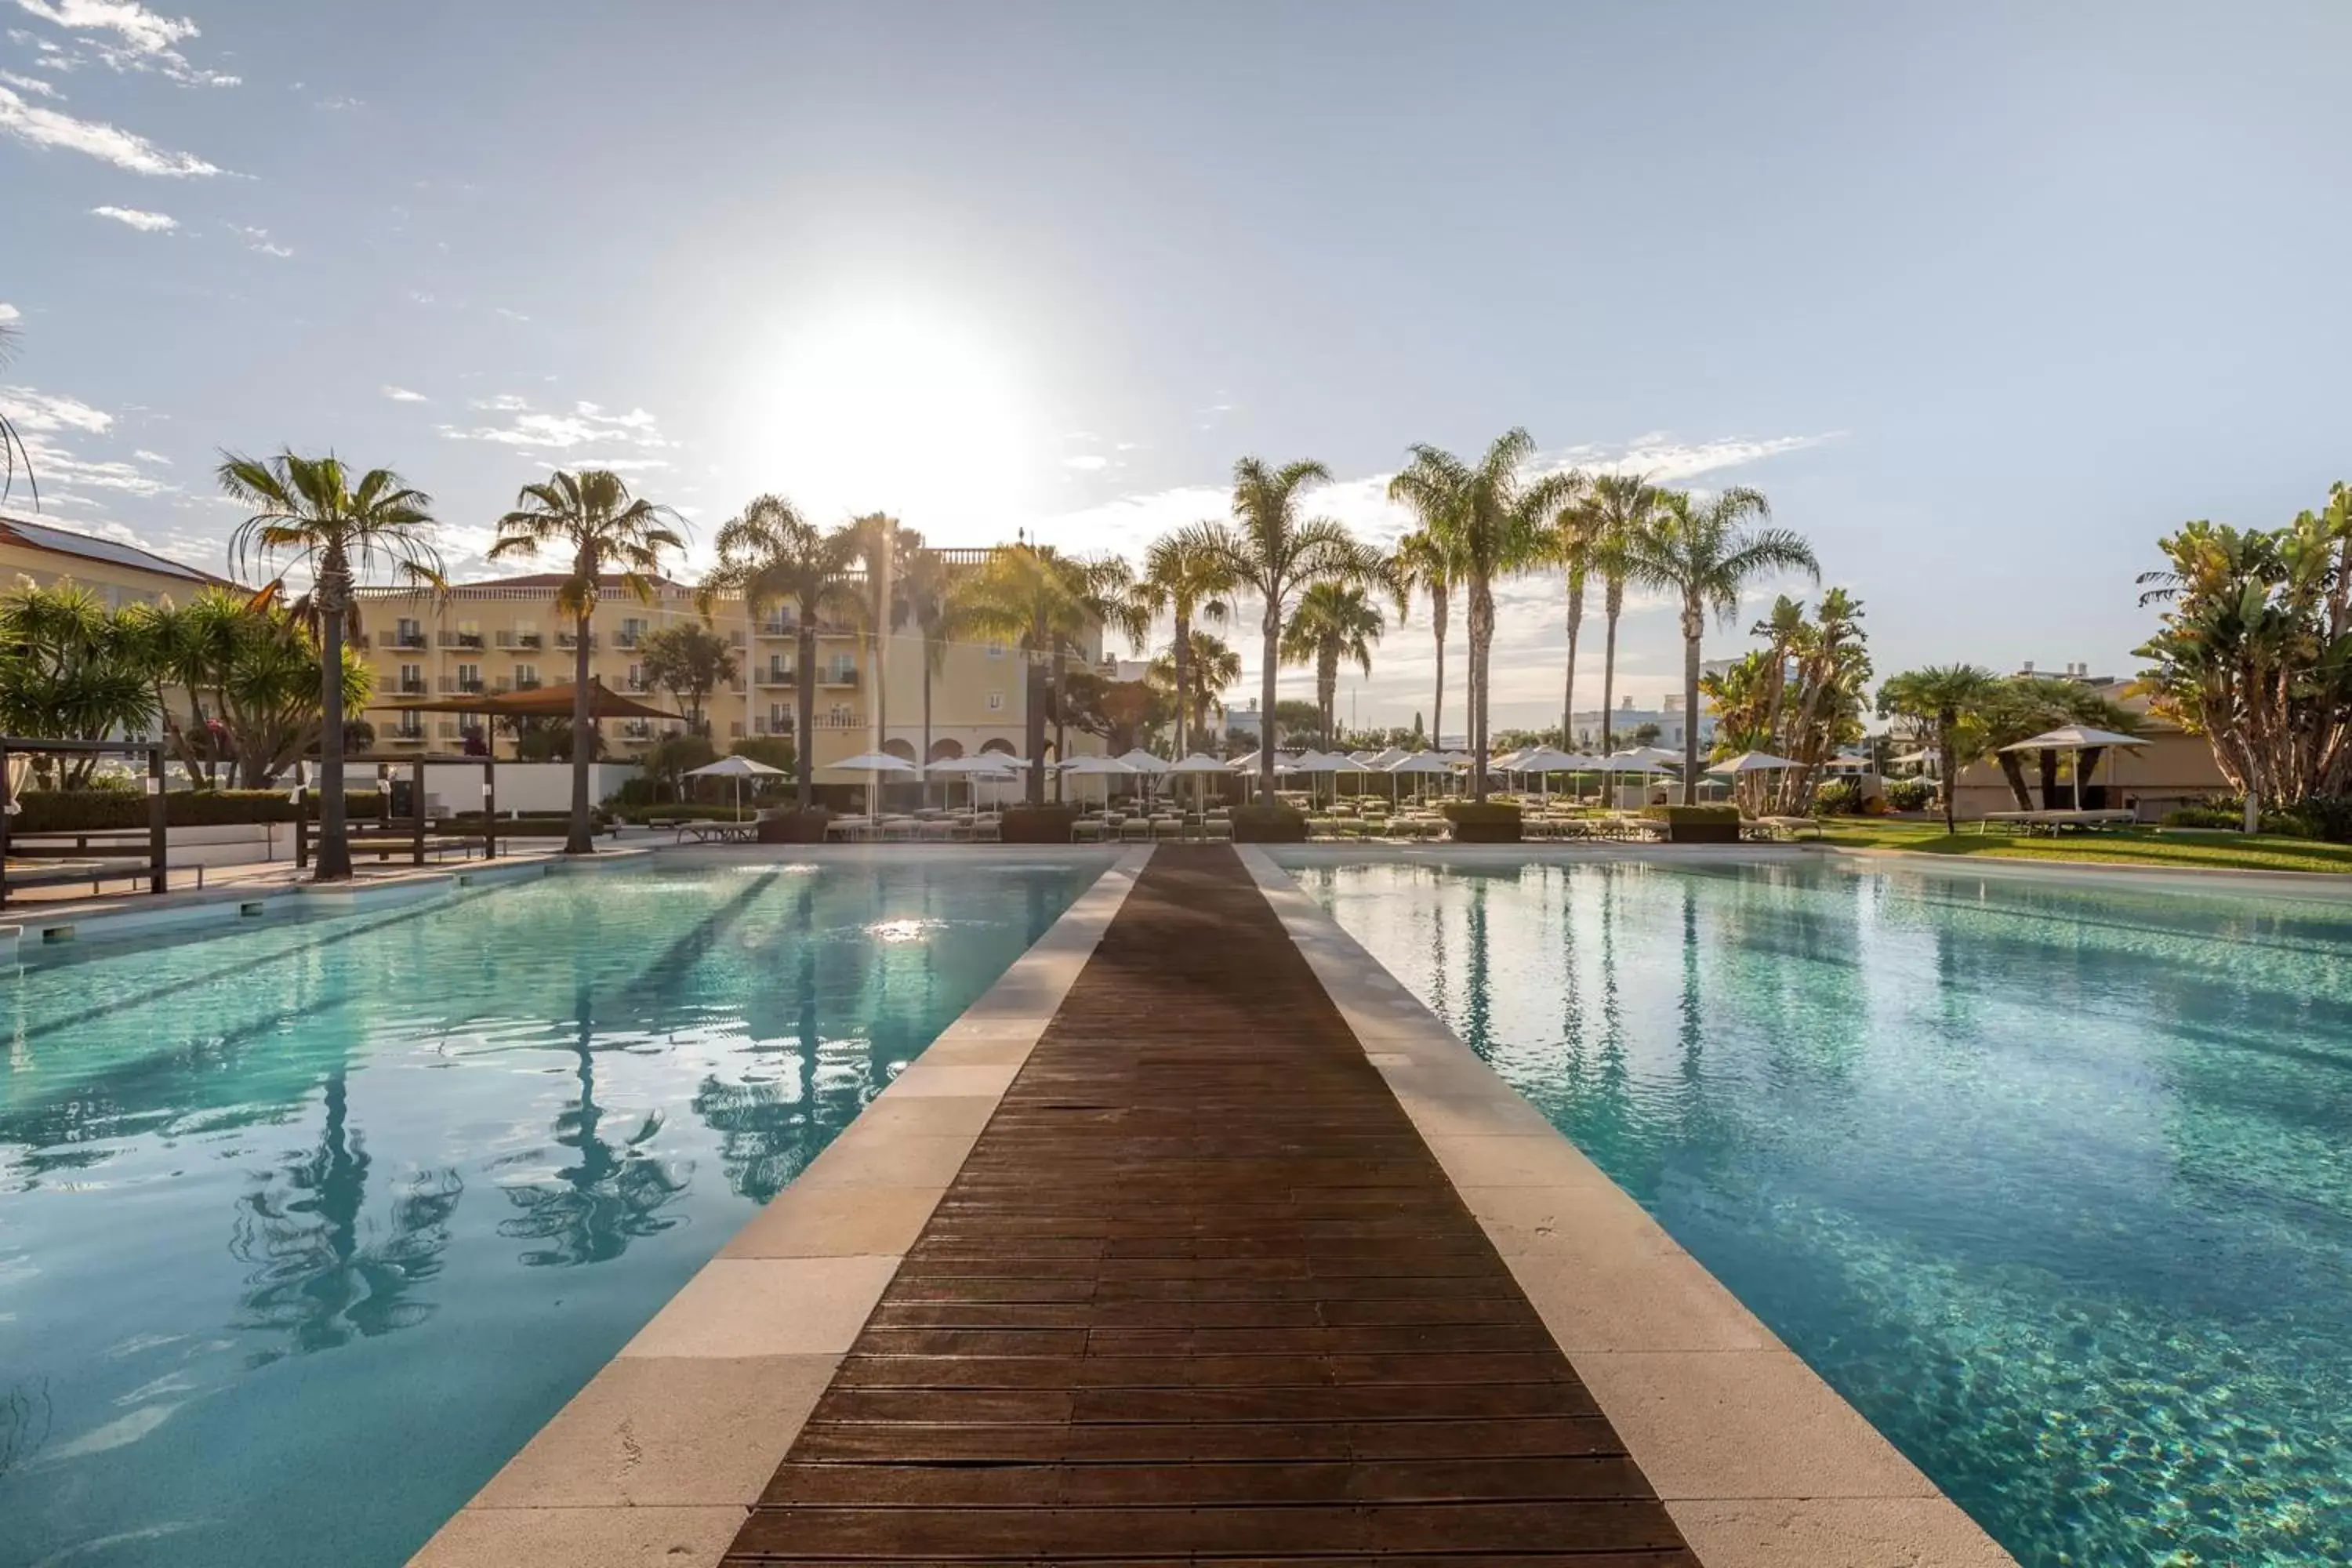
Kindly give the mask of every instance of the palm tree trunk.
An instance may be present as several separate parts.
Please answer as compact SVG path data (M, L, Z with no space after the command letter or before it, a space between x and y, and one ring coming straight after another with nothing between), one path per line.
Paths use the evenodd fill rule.
M1473 583L1470 613L1470 688L1468 697L1473 801L1483 804L1489 794L1486 773L1488 721L1487 710L1494 607L1490 583L1482 577Z
M1701 664L1701 642L1704 626L1704 605L1687 603L1683 613L1683 629L1685 640L1684 697L1685 717L1685 763L1682 796L1684 805L1697 805L1698 766L1698 691Z
M1186 755L1189 660L1189 618L1181 613L1175 616L1175 640L1172 655L1174 677L1174 750L1177 760Z
M1442 750L1442 721L1445 691L1445 649L1448 626L1448 595L1441 584L1431 588L1433 630L1435 645L1435 691L1432 714L1432 727L1429 739L1433 749Z
M344 713L342 682L343 613L343 574L339 558L328 563L321 586L322 658L320 832L314 879L320 882L350 880L353 874L345 813L343 751Z
M1609 753L1612 744L1612 724L1611 709L1614 699L1613 678L1619 621L1622 604L1622 584L1612 580L1608 587L1605 603L1606 627L1604 647L1603 697L1601 707L1599 753L1604 757Z
M1953 733L1958 722L1958 713L1950 711L1938 713L1938 745L1945 822L1948 837L1956 835L1956 795L1957 774Z
M1574 690L1580 626L1584 607L1584 584L1580 576L1571 579L1567 622L1567 656L1564 685L1560 747L1564 751L1572 748L1572 720Z
M921 649L923 659L921 678L922 723L922 763L927 768L931 761L933 717L932 710L932 670L929 644L926 641ZM925 797L928 801L928 787L926 784Z
M571 817L564 850L565 855L589 855L594 851L590 827L590 770L594 741L589 686L591 672L590 617L584 613L575 618L575 661L572 745L572 768Z
M795 718L793 742L796 781L796 808L802 813L809 812L814 805L813 788L816 638L814 633L814 606L803 605L796 620Z
M1259 750L1260 805L1274 805L1276 731L1275 724L1281 612L1280 595L1268 591L1262 624L1263 640L1263 660L1261 693L1261 742Z
M1328 752L1335 747L1334 736L1338 655L1336 647L1318 650L1317 675L1318 699L1323 748Z

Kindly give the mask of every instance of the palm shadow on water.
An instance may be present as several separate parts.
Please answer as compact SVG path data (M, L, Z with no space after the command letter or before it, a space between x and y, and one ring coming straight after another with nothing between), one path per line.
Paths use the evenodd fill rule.
M505 1195L520 1212L499 1224L500 1237L546 1244L519 1255L525 1267L566 1267L612 1261L625 1255L630 1241L668 1230L684 1216L665 1212L688 1191L690 1181L673 1172L651 1148L663 1125L659 1112L648 1112L617 1141L602 1135L607 1108L597 1101L593 995L585 982L575 992L577 1096L557 1114L552 1142L576 1156L548 1181L506 1187Z
M779 1079L729 1081L714 1074L706 1076L692 1100L692 1110L719 1137L721 1166L734 1191L764 1205L794 1178L809 1161L817 1124L821 1027L816 945L809 937L814 921L815 888L812 878L804 880L795 894L793 928L799 933L787 997L793 1016L795 1079L791 1095Z
M258 1187L241 1199L230 1251L238 1261L252 1265L236 1327L285 1335L283 1346L254 1352L255 1364L329 1349L418 1324L436 1310L416 1289L438 1276L450 1238L449 1221L465 1189L456 1170L424 1170L395 1191L383 1232L365 1221L372 1163L362 1131L351 1123L347 1068L340 1061L329 1071L323 1086L324 1122L318 1145L258 1179Z

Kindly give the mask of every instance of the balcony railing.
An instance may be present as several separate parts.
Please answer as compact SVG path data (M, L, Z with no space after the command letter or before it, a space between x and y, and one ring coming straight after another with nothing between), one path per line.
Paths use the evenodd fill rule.
M513 681L512 689L520 691L539 689L543 682L538 676L523 676L518 675Z
M421 650L429 647L427 638L421 631L403 631L394 633L389 645L398 649Z
M439 680L439 690L444 693L479 693L485 689L484 682L480 677L442 676Z
M496 642L499 647L508 649L535 649L543 647L543 636L537 632L502 631L497 634Z
M834 667L820 671L819 684L825 687L855 689L860 684L858 671L854 668Z
M615 648L623 650L633 650L638 648L645 634L640 630L632 630L625 628L614 635L614 645Z
M555 644L558 648L567 650L576 650L579 646L578 635L573 632L565 631L555 634ZM587 646L593 652L598 646L598 635L593 632L588 635Z
M421 678L398 679L389 687L393 694L403 696L426 696L430 690L430 684Z
M782 668L772 665L768 668L755 672L756 684L762 687L782 687L796 684L797 670L790 667Z
M484 646L483 637L479 632L445 631L438 634L438 646L443 648L465 648L478 649Z
M426 740L427 731L421 725L414 727L394 726L383 731L383 738L394 743L405 744L420 744Z

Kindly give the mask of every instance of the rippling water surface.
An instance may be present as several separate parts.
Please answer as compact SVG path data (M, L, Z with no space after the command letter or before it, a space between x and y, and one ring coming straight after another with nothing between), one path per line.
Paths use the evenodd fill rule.
M2030 1568L2352 1563L2352 908L2337 905L1831 868L1562 864L1488 870L1290 856L1301 885Z
M634 1332L759 1205L775 1194L1092 882L1109 857L1047 863L988 853L565 876L424 905L188 941L50 955L6 976L6 1037L0 1053L0 1563L192 1568L399 1563Z

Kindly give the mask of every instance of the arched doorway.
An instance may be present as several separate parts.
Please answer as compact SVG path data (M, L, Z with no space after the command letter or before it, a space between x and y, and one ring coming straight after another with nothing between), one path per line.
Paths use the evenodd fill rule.
M885 752L911 763L917 761L913 743L903 740L892 739L883 742L881 750Z
M961 759L965 753L960 742L947 737L933 741L927 761L931 763Z

